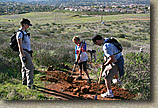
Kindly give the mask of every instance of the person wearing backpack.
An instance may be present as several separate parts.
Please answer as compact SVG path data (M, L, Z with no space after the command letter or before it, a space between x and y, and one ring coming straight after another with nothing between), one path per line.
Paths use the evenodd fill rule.
M112 79L114 76L118 78L118 72L119 70L120 77L124 75L124 68L123 70L124 61L122 53L121 54L122 49L118 48L121 47L119 43L115 41L113 42L107 39L102 38L102 36L101 36L97 34L98 35L95 35L92 39L93 43L99 46L102 46L103 44L104 58L104 62L103 64L105 68L104 68L102 73L102 77L104 77L105 83L107 90L107 92L103 94L101 94L101 97L107 97L111 98L114 97L111 87L111 83Z
M81 80L82 78L82 67L83 69L86 74L88 78L87 83L91 83L91 82L87 69L87 64L88 56L86 52L86 43L85 42L81 42L79 37L78 36L74 36L76 37L73 37L72 41L76 44L75 49L75 59L79 58L78 63L74 63L79 65L79 69L80 75L75 79L77 80ZM80 55L79 56L80 49L81 51Z
M16 35L19 51L19 54L22 65L22 70L21 68L22 76L22 83L23 85L27 85L27 89L31 89L33 86L33 78L34 66L32 60L32 56L33 50L32 52L31 46L30 35L25 31L30 27L28 26L32 26L32 25L28 19L23 18L20 22L20 26L21 26L18 31Z

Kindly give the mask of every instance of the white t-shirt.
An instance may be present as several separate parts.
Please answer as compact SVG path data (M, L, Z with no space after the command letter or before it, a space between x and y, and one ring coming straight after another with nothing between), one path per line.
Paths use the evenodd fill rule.
M80 58L78 62L79 63L83 62L88 60L88 56L86 52L86 43L85 43L82 49L82 51L80 55ZM81 46L80 45L76 45L75 50L75 56L76 60L79 53L80 48Z

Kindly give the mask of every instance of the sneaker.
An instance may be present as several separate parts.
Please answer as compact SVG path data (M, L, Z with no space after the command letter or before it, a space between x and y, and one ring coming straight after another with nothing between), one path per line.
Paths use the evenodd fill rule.
M31 89L31 86L27 86L27 89Z
M103 94L101 94L101 97L105 97L110 98L114 97L113 93L109 93L107 92Z
M26 83L22 83L22 85L28 85Z
M27 86L27 89L36 89L35 86L36 85L30 85L32 86Z
M88 83L90 84L91 83L91 79L88 79L87 82Z
M75 79L77 80L82 80L82 76L80 76Z

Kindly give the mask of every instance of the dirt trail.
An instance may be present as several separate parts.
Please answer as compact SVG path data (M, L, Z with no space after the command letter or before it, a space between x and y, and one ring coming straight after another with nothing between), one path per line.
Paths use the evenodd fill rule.
M45 71L46 75L47 76L44 76L40 77L40 80L45 81L51 82L44 87L46 88L38 87L37 88L38 90L44 93L45 93L45 95L49 97L50 96L54 96L56 100L72 100L76 99L89 100L94 100L95 95L96 95L97 88L97 84L92 78L92 83L90 84L87 83L87 78L85 74L83 74L83 79L79 81L75 79L79 74L79 72L78 71L74 72L72 76L71 75L71 70L68 66L64 66L65 69L67 69L62 71L60 70L53 70L53 68L51 67L48 68L48 71ZM112 86L112 89L115 97L113 98L103 98L99 95L102 93L104 93L106 92L106 88L104 84L100 84L99 90L98 91L97 100L130 100L136 96L132 94L127 90L123 89L116 86Z

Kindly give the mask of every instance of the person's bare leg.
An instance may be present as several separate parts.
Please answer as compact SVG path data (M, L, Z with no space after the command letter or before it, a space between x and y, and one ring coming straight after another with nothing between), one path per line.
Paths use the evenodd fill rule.
M114 78L113 83L119 83L121 86L122 84L122 83L119 78L118 74L117 72L114 76L115 80ZM117 82L115 82L115 81L116 81Z
M87 75L88 79L90 79L89 75L87 71L85 71L86 75Z
M83 70L79 69L79 75L82 76L82 71Z
M111 91L111 81L108 81L108 80L104 78L106 87L107 87L107 93L110 89Z
M96 52L94 52L94 60L96 63Z
M118 79L119 77L117 72L114 76L115 79Z

